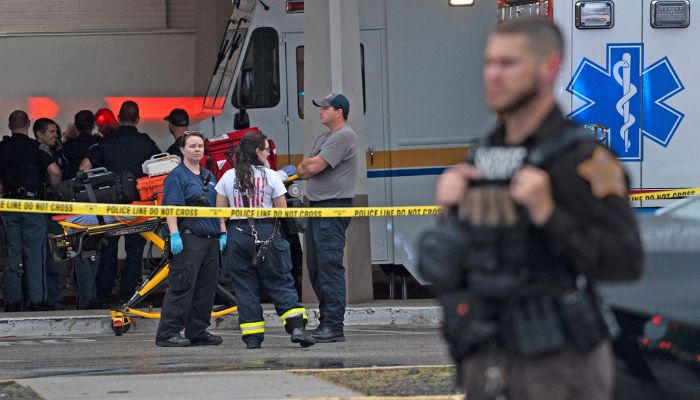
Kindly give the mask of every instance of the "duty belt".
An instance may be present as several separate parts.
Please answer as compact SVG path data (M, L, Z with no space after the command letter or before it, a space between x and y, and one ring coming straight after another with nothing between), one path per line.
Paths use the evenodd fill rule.
M34 192L27 191L24 187L19 187L21 188L13 189L9 189L7 192L7 198L24 199L35 199L39 198L39 194Z

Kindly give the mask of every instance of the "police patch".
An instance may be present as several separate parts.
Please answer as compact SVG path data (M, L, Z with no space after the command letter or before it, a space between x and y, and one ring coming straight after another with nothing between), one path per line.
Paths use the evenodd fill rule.
M627 190L625 176L624 172L618 160L609 152L597 146L592 155L591 158L581 163L577 167L577 173L587 181L589 182L594 196L601 199L611 195L615 195L621 197L625 196Z

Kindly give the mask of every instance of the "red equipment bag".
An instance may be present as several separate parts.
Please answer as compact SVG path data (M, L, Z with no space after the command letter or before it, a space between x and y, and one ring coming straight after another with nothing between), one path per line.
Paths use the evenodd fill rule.
M234 150L238 143L245 134L251 132L259 132L259 128L248 128L205 139L205 153L200 165L212 172L218 180L222 177L225 172L233 167L235 160ZM269 168L277 170L277 159L274 141L268 139L270 150L268 158Z

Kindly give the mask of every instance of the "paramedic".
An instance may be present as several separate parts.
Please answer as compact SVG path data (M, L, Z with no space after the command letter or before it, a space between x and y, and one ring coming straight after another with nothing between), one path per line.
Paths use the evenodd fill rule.
M227 239L225 225L221 218L189 218L165 217L170 233L170 262L169 285L163 302L160 321L156 335L156 345L163 347L183 347L201 345L217 345L222 343L222 338L211 334L206 330L210 323L210 317L216 289L219 264L219 253L225 248ZM200 132L185 132L180 143L180 150L184 157L183 162L171 171L165 180L162 205L181 206L214 207L216 203L215 178L211 172L199 166L204 152L204 138ZM185 338L179 332L184 329Z
M307 348L316 342L305 330L307 317L306 310L300 305L291 272L290 244L279 234L279 220L232 217L229 222L228 231L229 244L224 253L224 270L231 279L238 302L239 319L243 340L249 349L260 348L264 337L263 309L259 303L262 289L270 296L292 342ZM237 147L235 156L236 168L227 171L216 186L218 207L286 208L285 189L281 179L276 172L263 166L271 150L266 136L259 132L249 132L243 136Z

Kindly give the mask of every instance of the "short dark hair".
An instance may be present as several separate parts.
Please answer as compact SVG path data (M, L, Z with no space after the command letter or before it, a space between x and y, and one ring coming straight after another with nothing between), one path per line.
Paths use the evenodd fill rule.
M123 123L137 123L139 119L139 106L134 100L128 100L123 102L120 108L118 116L119 121Z
M81 110L75 114L74 119L74 124L77 131L81 133L84 132L92 132L95 126L95 115L89 110Z
M29 117L27 113L21 110L14 110L9 116L9 129L12 130L20 129L29 127L30 123Z
M498 24L494 32L495 34L516 35L522 35L527 38L528 46L535 54L542 56L554 52L563 55L564 49L564 43L561 31L555 24L546 18L542 17L524 17L511 20Z
M57 123L53 120L48 118L38 118L34 123L32 127L32 129L35 135L40 132L43 133L48 129L49 125L55 125L58 127Z

